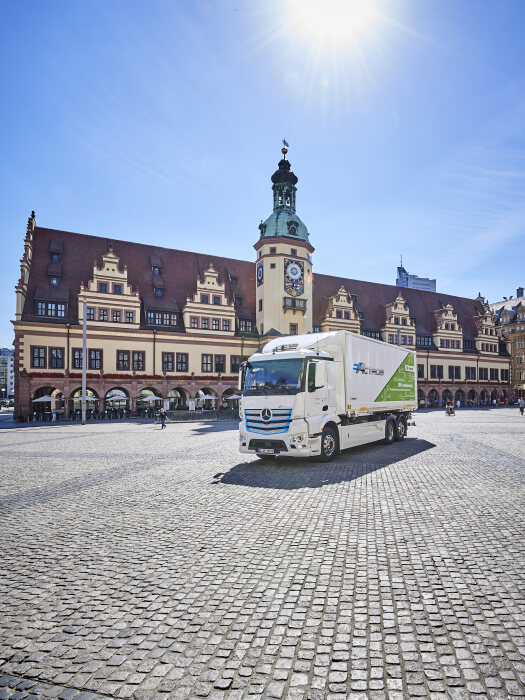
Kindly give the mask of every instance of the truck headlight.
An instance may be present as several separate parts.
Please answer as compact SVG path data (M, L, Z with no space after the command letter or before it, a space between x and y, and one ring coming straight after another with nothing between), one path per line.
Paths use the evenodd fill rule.
M299 433L292 436L291 437L291 442L292 444L301 445L305 443L306 439L306 433Z

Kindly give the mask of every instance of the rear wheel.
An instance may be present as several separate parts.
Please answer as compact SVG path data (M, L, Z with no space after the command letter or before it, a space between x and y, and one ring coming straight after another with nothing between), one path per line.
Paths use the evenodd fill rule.
M385 433L384 444L389 445L393 443L395 439L396 430L395 423L393 419L387 419L385 427Z
M405 416L400 416L396 423L396 428L395 441L402 441L407 433L407 421Z
M336 431L332 427L328 426L323 429L321 440L321 452L320 459L325 462L331 461L338 451L338 439Z

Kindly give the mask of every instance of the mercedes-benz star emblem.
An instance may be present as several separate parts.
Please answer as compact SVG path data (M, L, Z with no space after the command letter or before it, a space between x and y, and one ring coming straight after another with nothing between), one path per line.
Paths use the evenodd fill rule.
M270 409L266 408L262 410L261 415L262 420L267 421L269 421L272 415Z

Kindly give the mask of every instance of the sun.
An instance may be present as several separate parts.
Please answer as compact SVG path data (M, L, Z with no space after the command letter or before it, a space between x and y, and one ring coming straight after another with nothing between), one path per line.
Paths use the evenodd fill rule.
M376 0L288 0L289 20L292 28L314 43L330 44L338 44L351 43L367 33L372 27L379 14Z

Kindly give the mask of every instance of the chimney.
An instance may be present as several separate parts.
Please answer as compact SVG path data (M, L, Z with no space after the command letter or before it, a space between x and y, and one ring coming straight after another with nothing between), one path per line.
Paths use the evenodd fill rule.
M524 287L517 287L516 290L516 295L518 298L524 296Z

